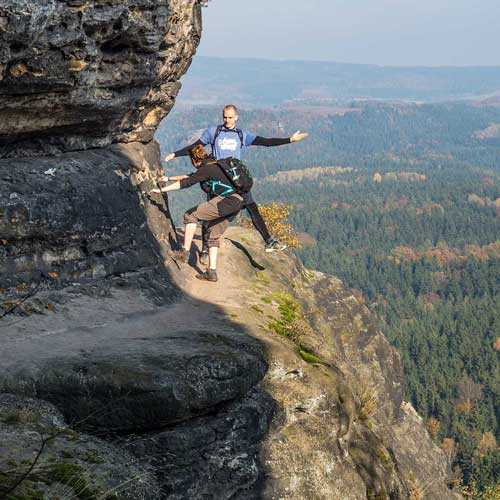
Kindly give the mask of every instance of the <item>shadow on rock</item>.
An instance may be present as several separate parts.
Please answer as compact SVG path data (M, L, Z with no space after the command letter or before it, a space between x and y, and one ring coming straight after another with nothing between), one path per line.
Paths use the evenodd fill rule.
M248 250L244 245L237 241L233 240L229 238L224 238L227 240L245 255L249 262L252 267L261 271L266 269L265 268L265 267L260 264L254 260L254 259Z
M238 490L245 491L245 498L252 498L262 485L258 452L274 412L274 401L259 385L268 368L262 345L241 324L233 322L220 307L188 296L180 286L186 278L186 267L176 267L168 255L178 240L163 196L142 196L154 186L159 166L159 146L134 143L91 151L17 161L15 177L11 176L12 160L0 160L0 173L5 180L0 184L1 208L10 218L3 218L0 227L7 243L0 248L1 285L13 293L40 275L51 277L20 307L0 321L10 325L1 331L3 348L0 354L0 391L51 402L85 441L85 433L99 435L126 447L156 475L162 489L161 499L236 498ZM146 498L158 498L153 488ZM174 440L168 449L165 436Z

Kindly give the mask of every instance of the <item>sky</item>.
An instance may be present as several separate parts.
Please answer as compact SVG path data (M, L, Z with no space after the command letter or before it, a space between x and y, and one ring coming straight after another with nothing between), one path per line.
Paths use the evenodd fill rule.
M337 62L413 66L470 66L481 65L500 66L500 0L211 0L203 11L203 33L201 43L197 53L204 56L233 57L248 57L270 59L324 60Z

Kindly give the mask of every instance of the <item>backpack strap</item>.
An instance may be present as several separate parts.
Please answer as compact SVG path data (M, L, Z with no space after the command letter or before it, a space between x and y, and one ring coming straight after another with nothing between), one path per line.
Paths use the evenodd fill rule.
M238 134L240 141L240 149L242 149L244 145L244 139L242 130L238 128L237 128L233 130Z
M218 125L215 132L211 143L212 155L216 156L215 151L215 144L218 137L224 128L224 125ZM240 149L242 149L244 145L244 138L242 130L238 128L234 128L232 129L228 129L225 131L237 133L240 141Z
M210 180L206 182L210 183L211 193L216 195L215 191L217 187L223 187L227 190L219 195L224 196L237 191L232 184L230 185L224 183L216 180ZM213 161L204 163L207 165L217 165L218 167L224 174L227 178L227 175L224 169L218 162L217 160Z
M211 143L212 155L215 156L216 156L215 151L215 144L217 139L221 132L223 128L223 125L218 125L215 132Z
M211 183L211 190L212 194L222 196L226 196L230 194L235 193L235 188L231 185L226 184L222 182L214 180L212 180ZM217 188L225 188L225 190L224 191L220 193L216 193Z

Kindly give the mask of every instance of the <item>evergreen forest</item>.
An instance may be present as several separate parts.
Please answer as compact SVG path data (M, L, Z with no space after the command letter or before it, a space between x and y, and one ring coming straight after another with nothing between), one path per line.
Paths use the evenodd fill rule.
M406 374L406 395L426 421L430 434L445 452L457 477L482 488L500 483L500 245L500 106L498 102L480 101L418 104L414 103L353 101L340 103L311 102L307 105L241 111L238 126L266 137L285 137L297 130L310 132L310 138L300 143L271 148L253 147L244 152L244 160L256 177L254 196L259 203L282 202L291 206L290 220L297 230L303 247L297 251L307 267L337 275L374 313L382 331L401 354ZM178 107L160 127L157 137L165 154L197 140L206 126L220 123L220 107ZM203 198L197 187L171 196L176 216ZM166 164L169 174L191 171L186 158Z

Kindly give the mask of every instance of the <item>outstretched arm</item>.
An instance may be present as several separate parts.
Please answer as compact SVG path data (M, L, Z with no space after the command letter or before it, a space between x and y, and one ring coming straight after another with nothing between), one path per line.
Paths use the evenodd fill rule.
M152 193L157 193L173 191L181 189L180 188L180 181L179 181L174 182L174 183L164 187L160 188L155 188L150 191Z
M188 156L189 154L189 150L196 146L200 144L205 145L201 140L200 138L199 140L198 140L192 144L178 150L174 152L167 154L164 159L165 162L168 162L172 160L177 157L184 156Z
M277 146L297 142L304 139L308 136L308 133L301 133L300 131L296 131L291 137L287 138L265 138L260 136L256 136L251 145L268 147L273 146Z
M160 176L157 178L157 182L161 182L178 181L188 178L190 176L186 175L170 176L162 175L164 176Z
M174 191L179 189L183 189L188 188L198 183L203 182L211 178L211 170L210 166L202 166L193 173L180 180L178 180L174 183L160 189L158 188L152 189L151 192L156 193Z

